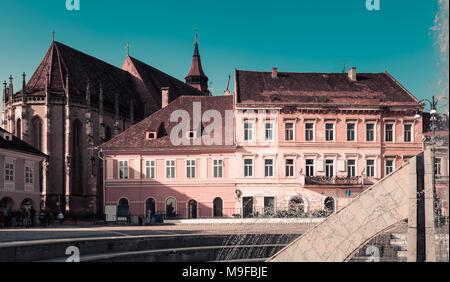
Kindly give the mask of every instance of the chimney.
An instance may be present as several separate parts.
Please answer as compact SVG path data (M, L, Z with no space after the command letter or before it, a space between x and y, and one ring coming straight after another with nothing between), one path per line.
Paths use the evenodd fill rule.
M272 79L274 79L278 78L278 68L274 67L273 69L272 67L272 76L271 74Z
M356 67L353 67L349 69L348 73L348 77L350 81L357 81L357 78Z
M161 89L162 95L161 99L162 103L161 104L161 108L165 108L168 105L169 101L169 89L171 88L167 87L162 87Z

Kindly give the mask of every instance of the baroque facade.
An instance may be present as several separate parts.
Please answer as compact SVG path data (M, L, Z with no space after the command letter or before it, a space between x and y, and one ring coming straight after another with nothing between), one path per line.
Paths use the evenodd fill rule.
M129 211L131 215L163 214L167 216L193 217L234 216L248 217L274 214L280 212L306 213L311 212L331 212L347 204L354 197L399 167L411 157L422 151L422 117L416 118L417 110L423 110L418 100L388 73L357 73L354 67L347 73L286 73L275 68L270 72L235 70L235 92L231 95L197 98L181 97L135 126L100 146L106 157L105 193L107 206ZM175 144L170 134L181 128L186 131L174 133L188 139L187 143ZM218 133L207 129L214 123L222 126ZM179 111L186 111L187 121L178 121ZM217 142L205 144L212 138ZM214 111L221 114L214 118Z
M132 57L128 53L121 69L83 53L59 42L53 41L42 61L27 83L24 72L22 80L22 89L18 92L14 92L12 75L3 85L3 96L2 127L20 139L29 143L49 156L43 167L41 193L42 206L52 211L63 210L74 215L91 215L103 213L103 169L96 147L120 133L181 95L209 95L207 89L198 90L197 82L192 82L192 86L176 79L171 76ZM161 91L165 91L167 100L161 101ZM195 46L198 51L197 39Z

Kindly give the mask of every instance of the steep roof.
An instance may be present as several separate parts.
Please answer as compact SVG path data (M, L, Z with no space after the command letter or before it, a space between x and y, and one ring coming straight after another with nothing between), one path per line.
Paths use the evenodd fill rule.
M180 96L186 96L197 95L204 96L205 94L197 89L165 73L137 59L128 55L123 64L122 69L123 69L130 73L143 82L145 91L150 95L149 100L149 104L158 110L161 106L161 87L170 87L169 96L169 103Z
M47 155L46 155L34 147L27 143L19 139L15 136L11 134L11 140L6 140L8 139L4 138L4 134L10 134L10 133L2 128L0 128L0 148L10 150L18 151L24 153L32 154L37 155L43 157L47 157Z
M236 70L235 74L236 78L237 99L237 103L258 103L303 104L337 104L360 105L392 105L396 104L403 105L408 104L417 105L417 99L413 96L391 76L387 72L381 73L357 73L357 81L351 81L346 73L300 73L278 72L278 78L272 78L272 72L266 72Z
M191 128L197 129L199 125L193 125L193 102L199 102L201 106L201 112L202 114L209 110L216 110L220 113L222 120L222 144L225 144L225 110L233 110L233 98L230 94L229 96L181 96L164 108L156 112L130 128L114 138L99 147L106 149L127 149L140 148L138 149L154 148L182 147L182 145L174 146L170 139L170 134L172 130L179 122L170 122L170 117L173 112L177 110L183 110L189 113ZM158 132L158 138L154 140L150 140L146 138L146 132ZM202 122L202 128L205 129L209 123ZM230 125L228 129L233 128Z

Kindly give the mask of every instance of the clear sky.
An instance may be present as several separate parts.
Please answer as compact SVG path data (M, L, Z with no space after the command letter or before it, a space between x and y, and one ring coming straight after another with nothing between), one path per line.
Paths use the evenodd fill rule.
M278 67L279 71L302 72L341 72L346 58L349 66L356 66L359 72L382 72L386 70L418 98L427 98L439 92L437 82L440 70L438 64L440 58L439 47L435 43L432 29L439 6L437 0L380 0L382 10L372 11L366 10L366 0L160 0L80 0L81 6L79 11L67 11L65 0L2 0L2 12L0 18L0 80L6 80L11 73L15 79L15 90L21 89L21 74L25 71L29 78L45 54L51 42L52 30L56 30L56 40L114 65L120 67L126 55L125 44L131 42L131 55L183 81L189 70L192 57L195 29L198 29L200 49L203 67L210 80L210 87L215 95L223 95L229 74L233 76L234 68L249 70L270 71L272 67Z

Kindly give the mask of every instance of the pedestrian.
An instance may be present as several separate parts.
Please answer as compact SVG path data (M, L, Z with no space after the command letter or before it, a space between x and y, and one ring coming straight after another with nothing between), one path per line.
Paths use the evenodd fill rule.
M30 223L32 227L34 226L35 222L35 216L36 212L34 208L33 207L32 205L29 211L30 217Z
M59 220L60 225L62 225L64 221L64 216L62 212L63 211L60 211L57 216L58 222Z
M39 217L41 227L42 226L44 226L46 222L46 214L44 210L41 210Z

